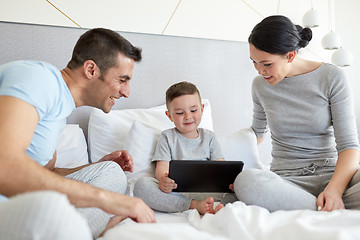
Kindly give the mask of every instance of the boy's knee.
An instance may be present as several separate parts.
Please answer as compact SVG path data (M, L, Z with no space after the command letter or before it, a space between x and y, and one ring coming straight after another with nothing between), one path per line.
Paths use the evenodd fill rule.
M149 190L155 185L157 180L155 178L149 177L140 177L135 183L133 192L135 197L143 198L143 195L147 195Z

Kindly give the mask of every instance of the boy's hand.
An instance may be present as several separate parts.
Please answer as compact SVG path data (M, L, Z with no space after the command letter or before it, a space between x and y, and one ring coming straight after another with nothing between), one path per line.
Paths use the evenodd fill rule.
M159 187L163 192L168 193L172 192L172 190L177 188L177 185L174 180L173 180L168 177L168 173L164 173L164 176L159 179Z
M233 191L234 192L235 192L234 188L234 184L230 184L229 187L229 189Z

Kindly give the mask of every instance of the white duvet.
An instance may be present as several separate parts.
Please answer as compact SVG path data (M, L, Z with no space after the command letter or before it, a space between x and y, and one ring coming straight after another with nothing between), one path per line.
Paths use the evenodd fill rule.
M241 202L237 202L227 205L215 215L207 214L200 216L196 210L190 210L182 213L174 214L170 214L156 213L157 220L157 224L139 224L129 220L125 221L109 231L105 235L101 240L128 239L126 240L141 239L158 240L163 239L178 240L182 239L211 240L235 239L248 240L307 240L311 239L322 240L351 240L360 239L360 211L356 210L341 210L330 212L318 212L307 210L269 212L264 208L253 206L247 206Z

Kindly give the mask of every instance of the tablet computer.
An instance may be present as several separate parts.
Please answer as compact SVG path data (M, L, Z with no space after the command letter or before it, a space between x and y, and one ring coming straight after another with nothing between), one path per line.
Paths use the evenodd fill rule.
M229 185L234 183L234 181L238 174L242 171L244 163L241 161L212 161L204 160L200 161L196 160L171 160L169 168L169 177L175 181L177 185L177 189L172 190L178 192L231 192Z

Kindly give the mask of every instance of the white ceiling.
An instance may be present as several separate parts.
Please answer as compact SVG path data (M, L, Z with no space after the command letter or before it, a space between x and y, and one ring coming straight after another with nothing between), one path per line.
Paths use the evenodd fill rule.
M301 24L302 15L313 6L323 14L324 24L327 26L328 0L227 0L99 0L41 0L1 0L0 18L3 20L75 27L80 26L84 28L105 27L120 31L124 31L207 38L241 41L246 41L249 33L254 25L264 17L275 14L282 14L288 16L296 23ZM75 22L69 20L67 16Z
M119 31L135 32L214 39L238 41L246 41L251 29L264 17L275 14L287 15L295 23L301 25L304 13L312 8L317 9L322 17L322 26L313 29L314 36L307 50L303 52L303 56L316 60L329 61L330 52L321 48L321 39L329 30L329 2L334 11L334 0L101 0L25 0L0 0L1 4L0 13L0 20L6 21L87 28L104 27ZM350 2L360 2L356 0Z

